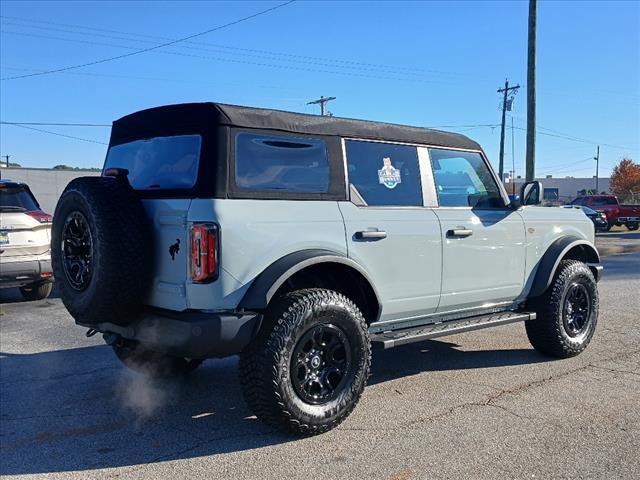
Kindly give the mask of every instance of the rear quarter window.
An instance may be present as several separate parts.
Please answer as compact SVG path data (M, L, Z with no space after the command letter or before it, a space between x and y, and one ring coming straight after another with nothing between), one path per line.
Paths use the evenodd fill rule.
M195 184L197 179L201 145L201 135L179 135L181 136L159 137L139 140L114 146L109 149L105 163L104 169L113 168L123 168L129 171L128 178L132 187L138 190L154 190L191 189Z
M329 191L330 177L328 156L326 142L321 139L259 134L241 132L237 134L235 142L235 184L241 189L255 191L268 191L302 193L325 193Z

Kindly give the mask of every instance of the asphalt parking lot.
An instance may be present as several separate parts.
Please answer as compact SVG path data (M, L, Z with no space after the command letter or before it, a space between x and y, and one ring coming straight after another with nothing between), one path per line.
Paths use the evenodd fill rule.
M243 403L236 376L237 358L208 361L186 381L152 382L125 370L98 336L86 339L83 329L75 326L57 297L38 302L22 302L15 290L0 291L0 412L1 434L0 473L4 476L63 478L299 478L386 478L398 480L423 478L637 478L640 465L640 252L606 257L605 276L600 285L601 300L600 323L594 340L586 352L576 358L559 361L541 356L530 347L521 323L402 347L373 355L373 373L357 410L338 429L317 437L301 439L274 433L254 418Z

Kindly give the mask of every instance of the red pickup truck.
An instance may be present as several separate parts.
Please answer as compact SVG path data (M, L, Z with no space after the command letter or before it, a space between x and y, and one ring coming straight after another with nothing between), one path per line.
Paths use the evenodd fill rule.
M625 225L630 230L637 230L640 225L640 205L621 205L615 195L585 195L577 198L570 203L576 205L586 206L592 209L606 214L609 227Z

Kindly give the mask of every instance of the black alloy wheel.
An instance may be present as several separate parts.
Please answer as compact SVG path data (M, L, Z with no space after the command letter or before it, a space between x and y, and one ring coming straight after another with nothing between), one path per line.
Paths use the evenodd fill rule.
M347 337L342 329L332 324L322 324L312 328L301 337L294 350L291 362L291 379L295 390L302 400L310 404L322 404L334 399L341 390L346 380L346 374L349 370L351 362L351 346Z
M563 321L565 330L570 337L576 337L583 333L591 316L591 298L589 292L583 283L572 283L566 291L563 309Z
M71 287L76 290L81 291L87 288L91 280L93 265L93 238L92 233L86 218L80 211L73 211L67 217L63 226L61 250L65 276Z

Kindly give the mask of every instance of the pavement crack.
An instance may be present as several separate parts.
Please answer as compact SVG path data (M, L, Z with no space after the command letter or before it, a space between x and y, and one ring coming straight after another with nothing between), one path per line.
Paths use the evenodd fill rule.
M613 372L627 374L635 375L640 377L640 373L628 370L624 370L605 367L597 365L590 364L591 367L597 369Z

